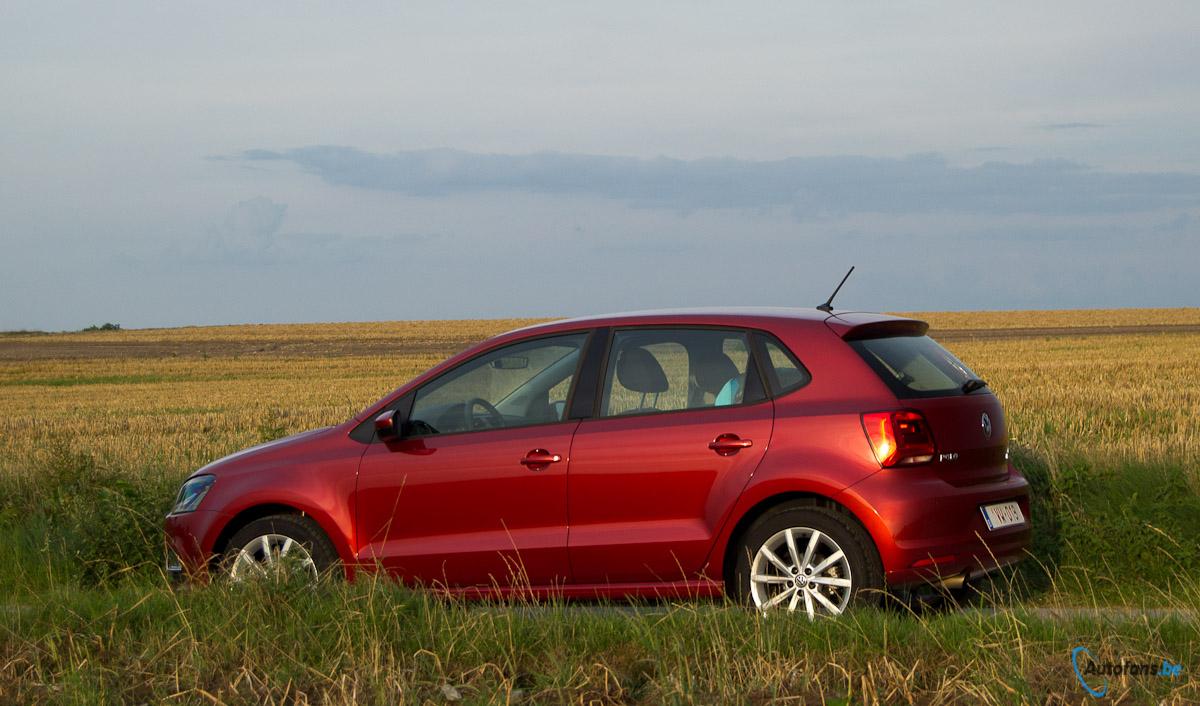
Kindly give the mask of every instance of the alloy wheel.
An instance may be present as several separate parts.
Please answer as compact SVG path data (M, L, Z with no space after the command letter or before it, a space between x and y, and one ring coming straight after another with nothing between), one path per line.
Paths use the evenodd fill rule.
M827 534L815 529L806 527L795 527L781 530L766 540L755 554L750 569L750 593L755 606L763 611L783 607L791 613L802 608L811 620L818 615L838 615L845 611L852 597L853 580L848 559L839 545Z
M272 533L254 537L242 547L230 565L229 574L232 581L255 580L285 581L300 580L315 582L318 578L317 567L310 553L302 543L285 535Z

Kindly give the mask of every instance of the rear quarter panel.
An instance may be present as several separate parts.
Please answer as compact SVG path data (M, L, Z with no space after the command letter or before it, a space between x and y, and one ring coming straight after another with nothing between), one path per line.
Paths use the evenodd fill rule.
M812 375L809 385L775 399L775 423L769 449L744 488L709 555L705 573L711 577L723 576L725 557L742 518L762 504L788 494L807 494L832 499L846 488L881 470L861 427L861 412L896 407L896 399L842 339L821 323L802 322L790 327L771 331L798 357ZM875 535L881 526L878 518L868 506L847 507L879 542Z

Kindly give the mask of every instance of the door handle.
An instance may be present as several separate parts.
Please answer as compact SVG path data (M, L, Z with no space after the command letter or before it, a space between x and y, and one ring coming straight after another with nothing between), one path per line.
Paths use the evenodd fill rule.
M521 464L526 466L533 470L541 470L553 463L557 463L563 460L561 456L557 454L553 454L544 449L533 449L526 454L520 461Z
M719 455L726 456L732 455L744 448L748 448L753 445L753 441L749 439L741 439L735 434L721 434L708 444L708 448L714 451Z

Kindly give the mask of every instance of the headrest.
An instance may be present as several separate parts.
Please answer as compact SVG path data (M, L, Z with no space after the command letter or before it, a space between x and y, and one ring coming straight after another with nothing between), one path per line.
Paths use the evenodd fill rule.
M617 378L621 385L630 390L641 393L659 393L666 392L669 386L666 376L661 366L651 353L642 347L630 347L624 349L620 352L617 364Z
M740 373L735 363L723 352L716 350L697 355L698 352L694 352L690 361L693 375L700 390L716 395L729 380L738 377Z

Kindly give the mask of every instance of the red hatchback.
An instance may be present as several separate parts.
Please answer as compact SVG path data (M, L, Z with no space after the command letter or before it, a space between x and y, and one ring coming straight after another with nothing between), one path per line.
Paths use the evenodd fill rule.
M759 606L832 614L887 586L934 582L951 587L1020 558L1031 540L1027 483L1008 461L1006 427L1000 403L965 365L927 336L924 322L882 315L792 309L645 312L561 321L502 334L442 363L342 424L254 447L208 465L187 479L167 520L168 570L180 575L226 574L235 580L285 571L312 575L382 570L405 582L457 591L593 597L731 595Z

